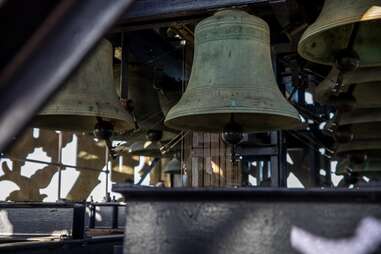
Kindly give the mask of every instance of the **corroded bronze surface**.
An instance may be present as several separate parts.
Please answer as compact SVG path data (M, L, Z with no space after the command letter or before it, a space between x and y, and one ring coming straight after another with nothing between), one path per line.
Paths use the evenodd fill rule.
M242 11L234 10L226 10L217 13L213 16L204 20L197 25L195 32L195 55L190 79L187 89L178 103L171 109L166 117L165 124L170 127L180 129L188 129L211 132L218 132L222 130L234 114L234 121L240 125L244 131L264 131L274 129L293 128L298 122L298 113L286 100L278 89L271 64L269 28L267 24L261 19Z
M360 60L360 66L376 66L381 64L381 52L379 46L381 43L381 4L379 0L327 0L317 20L306 30L299 43L298 48L299 54L305 58L313 62L330 65L335 64L335 56L338 51L347 48L355 23L359 23L358 32L356 36L353 48L359 56Z
M133 128L132 121L126 110L121 105L114 88L112 64L112 44L104 39L100 44L97 49L80 67L77 71L66 84L63 90L42 110L34 123L35 126L39 127L59 130L80 131L92 131L97 121L96 116L113 123L116 130L124 130Z

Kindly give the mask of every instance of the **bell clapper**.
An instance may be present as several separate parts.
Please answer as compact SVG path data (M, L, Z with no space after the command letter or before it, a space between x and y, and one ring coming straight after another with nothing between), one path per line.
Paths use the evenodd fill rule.
M112 138L113 132L113 125L112 123L108 121L104 121L101 117L97 117L97 122L94 128L94 129L93 133L95 137L101 140L104 140L111 156L113 160L114 159L118 156L112 145L111 136Z
M230 120L225 126L223 130L222 137L223 140L228 144L232 145L231 153L233 165L234 164L236 163L236 145L240 143L242 141L243 137L242 127L237 123L234 120L234 116L235 115L231 114Z

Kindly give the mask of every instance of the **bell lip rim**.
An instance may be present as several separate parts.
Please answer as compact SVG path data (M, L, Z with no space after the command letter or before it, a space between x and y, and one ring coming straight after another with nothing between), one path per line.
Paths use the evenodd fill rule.
M189 114L185 116L176 117L176 116L170 118L166 118L164 122L165 126L167 126L179 130L189 130L196 131L217 132L221 132L224 128L216 128L210 127L212 128L198 127L192 127L176 124L180 118L184 119L185 118L204 115L206 116L210 114ZM243 127L243 132L248 133L262 132L278 130L297 129L295 128L303 124L298 116L288 115L284 115L276 114L272 113L272 114L285 119L288 119L287 127L274 126L274 127L265 129L257 128ZM229 113L238 114L266 114L264 113L260 113L256 112L250 113L244 112L246 113L230 112L224 112L212 113L215 114L231 114Z
M334 65L335 63L331 61L329 62L323 61L316 58L311 57L304 53L307 50L303 50L308 42L312 40L318 34L323 33L330 29L335 28L346 25L359 22L367 22L381 19L381 13L377 14L366 16L368 17L362 20L362 16L351 17L349 18L342 18L340 22L336 23L331 22L319 28L325 28L322 30L318 30L316 25L319 17L307 28L300 39L298 43L297 50L298 54L305 59L314 63L330 66ZM380 67L381 60L380 63L370 64L360 64L361 67Z

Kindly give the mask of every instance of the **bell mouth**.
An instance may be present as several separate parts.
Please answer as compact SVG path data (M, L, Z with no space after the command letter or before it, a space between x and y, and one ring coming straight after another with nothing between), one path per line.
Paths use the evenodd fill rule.
M265 132L273 130L288 129L296 128L300 123L299 119L291 115L271 115L264 113L239 113L230 112L226 113L202 114L189 114L178 117L174 116L165 120L165 125L172 128L179 129L187 129L195 131L214 132L221 132L226 125L230 122L231 116L234 113L234 121L242 127L242 132Z

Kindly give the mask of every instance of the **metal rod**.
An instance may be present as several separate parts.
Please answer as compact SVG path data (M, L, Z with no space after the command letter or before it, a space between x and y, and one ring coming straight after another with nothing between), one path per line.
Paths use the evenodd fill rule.
M109 198L110 197L108 189L109 185L109 149L107 146L105 149L105 157L106 171L105 178L106 176L105 182L106 186L105 187L105 197L106 197L105 201L108 202L110 201Z
M120 76L121 74L120 81L120 96L123 101L124 99L126 103L128 99L128 47L126 39L127 34L125 33L121 33L121 45L122 49L121 66L121 71Z
M62 0L52 12L47 16L45 20L14 58L0 73L0 92L1 96L0 103L0 151L4 151L16 135L20 133L34 115L60 87L65 80L75 69L105 33L126 9L133 0L80 0ZM15 19L20 18L15 15Z
M88 167L76 166L66 164L55 162L48 162L39 160L29 159L24 159L16 158L16 157L4 154L3 155L2 153L1 158L9 159L14 161L23 162L28 162L42 164L56 166L60 166L64 168L71 168L81 170L87 170L99 172L103 173L107 173L107 171Z
M62 151L63 135L61 131L58 134L58 163L61 164L59 167L58 165L58 200L61 200L61 192L62 176Z

